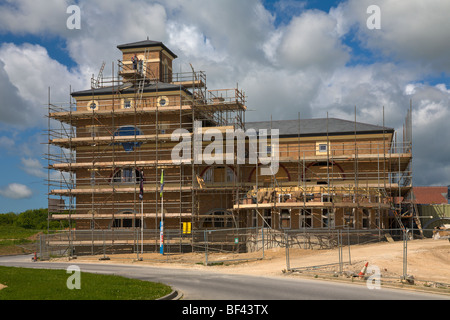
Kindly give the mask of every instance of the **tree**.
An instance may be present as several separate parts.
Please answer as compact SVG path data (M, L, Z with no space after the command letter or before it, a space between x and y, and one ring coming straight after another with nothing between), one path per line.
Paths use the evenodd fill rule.
M47 209L34 209L30 210L27 210L19 214L13 225L20 227L27 229L45 229L47 226Z
M17 218L17 214L13 213L14 212L10 212L8 213L0 214L0 226L7 225L13 225Z

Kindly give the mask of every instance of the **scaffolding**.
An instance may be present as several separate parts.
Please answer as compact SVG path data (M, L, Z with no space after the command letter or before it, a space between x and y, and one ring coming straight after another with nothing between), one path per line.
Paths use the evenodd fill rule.
M324 230L347 229L385 230L401 234L406 228L414 230L422 236L422 232L417 210L412 200L412 158L411 105L405 119L402 141L398 142L395 130L384 127L384 107L383 111L383 130L377 139L358 132L355 107L354 136L341 140L335 139L336 132L328 132L328 114L326 119L327 131L322 137L317 137L312 140L301 132L301 120L299 115L297 137L280 138L279 153L280 168L277 174L272 176L257 175L261 165L255 165L246 179L240 182L245 191L239 194L232 208L243 219L242 223L247 227L257 227L263 225L268 228L294 230L320 229ZM322 141L326 146L324 152L319 152L316 141Z
M223 207L231 205L232 188L203 188L198 179L206 166L194 163L192 156L184 163L174 165L171 155L174 144L171 140L172 134L176 129L183 129L192 136L195 120L207 127L223 127L242 128L245 122L245 93L237 88L214 90L206 90L206 74L201 71L194 71L165 74L160 78L146 66L148 50L137 68L119 59L117 77L112 63L112 77L103 77L104 62L97 78L92 75L90 97L88 92L82 92L83 97L75 102L72 91L68 102L56 103L51 100L50 87L48 94L48 149L46 155L48 171L47 179L49 211L49 220L69 220L71 229L76 221L76 228L86 230L135 228L157 229L162 216L166 218L168 228L178 228L187 221L195 228L206 219L214 218L214 212L209 212L205 215L200 214L198 196L212 193L228 201ZM164 211L161 213L160 182L162 169L164 172ZM143 200L139 199L141 178L143 181Z
M199 123L203 130L213 128L223 133L227 130L245 129L252 124L245 121L246 95L240 88L208 90L205 71L194 71L174 73L165 68L160 70L151 65L150 51L145 49L141 60L135 65L126 57L111 66L112 76L104 77L104 62L97 76L92 76L90 90L71 92L68 102L53 103L49 87L47 104L48 122L47 175L49 220L69 220L69 245L75 241L72 230L83 231L83 242L91 235L92 253L100 230L109 230L108 247L114 249L124 244L136 250L139 239L144 247L144 231L157 234L160 222L164 218L167 235L172 231L183 236L172 241L180 245L189 240L192 250L195 246L194 231L225 228L262 228L286 230L358 228L373 230L420 227L411 197L412 183L411 161L412 155L411 108L406 116L402 142L398 142L393 130L385 130L383 109L383 131L376 140L369 136L361 137L357 127L355 107L354 135L344 141L337 141L328 130L328 114L326 136L320 137L326 146L325 152L318 152L316 141L303 134L299 115L297 137L281 138L278 151L280 168L276 175L262 176L258 173L263 166L260 162L240 164L237 160L237 147L234 145L233 164L195 162L195 134ZM177 163L172 160L173 147L180 142L173 140L173 133L178 130L191 139L190 155ZM146 248L157 248L160 243L156 236L145 239ZM128 241L115 235L128 234ZM164 169L163 188L160 179ZM165 195L162 207L161 189ZM248 152L248 140L244 140L245 147ZM202 141L201 152L207 146Z

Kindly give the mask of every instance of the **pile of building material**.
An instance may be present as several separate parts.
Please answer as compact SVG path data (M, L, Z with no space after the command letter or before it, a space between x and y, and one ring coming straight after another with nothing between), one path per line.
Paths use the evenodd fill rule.
M438 228L435 228L433 232L433 239L435 240L444 239L448 239L450 242L450 224L444 224L444 225Z

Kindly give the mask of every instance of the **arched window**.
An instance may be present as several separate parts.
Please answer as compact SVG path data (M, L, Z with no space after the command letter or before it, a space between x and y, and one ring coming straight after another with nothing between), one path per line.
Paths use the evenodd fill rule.
M121 228L119 229L128 228L140 228L141 224L141 219L138 217L134 218L134 211L132 210L123 210L118 213L116 218L112 221L112 228ZM127 215L131 215L128 218Z
M235 219L231 212L225 209L213 209L206 213L209 217L203 218L200 224L202 228L230 228L237 227Z
M120 127L115 131L113 135L116 136L124 137L125 136L129 136L131 140L136 136L143 135L142 131L138 128L134 126L124 126ZM113 144L121 144L126 152L130 152L134 150L134 148L140 147L142 144L142 142L134 141L122 141L123 142L118 142Z
M127 167L124 168L116 169L112 177L111 182L114 183L119 183L130 184L139 183L140 181L140 174L139 169Z
M218 166L220 167L210 167L205 170L202 175L203 180L207 183L220 182L231 182L235 181L236 177L236 175L234 171L231 167L227 166L226 167L222 166Z

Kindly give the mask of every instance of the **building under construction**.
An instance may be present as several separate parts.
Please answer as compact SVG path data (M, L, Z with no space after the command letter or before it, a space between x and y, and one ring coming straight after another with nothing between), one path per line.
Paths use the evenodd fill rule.
M331 118L257 122L245 122L246 96L239 88L208 90L206 84L206 75L203 71L173 72L173 60L178 57L161 42L147 40L116 46L124 54L117 64L112 64L112 77L103 76L104 63L97 77L92 76L90 90L71 92L68 103L52 103L49 91L48 112L48 175L49 219L70 221L71 230L110 230L118 233L122 230L157 231L164 220L164 230L179 230L189 234L198 229L267 228L275 230L314 230L356 229L379 230L418 226L411 198L412 182L411 164L412 158L411 111L407 115L401 142L397 140L395 129L358 122ZM244 155L239 155L239 144L227 149L223 139L223 148L215 148L213 155L226 157L233 161L197 161L196 146L203 154L211 145L211 141L196 141L195 133L206 133L211 128L215 134L254 130L257 138L278 128L277 145L270 135L264 150L258 148L257 153L278 162L278 170L273 174L261 174L268 164L251 160L251 136L243 137ZM183 153L182 160L174 161L173 153L180 145L181 137L192 144L181 144Z

